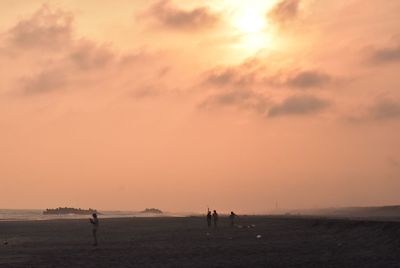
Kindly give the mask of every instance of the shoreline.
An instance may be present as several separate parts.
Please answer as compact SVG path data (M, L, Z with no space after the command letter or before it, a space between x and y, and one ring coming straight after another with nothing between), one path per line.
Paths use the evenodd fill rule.
M0 265L13 268L34 267L58 267L62 268L79 267L225 267L307 267L313 263L312 267L396 267L400 262L400 226L398 222L382 222L362 220L287 217L243 216L238 218L234 228L230 227L228 218L221 216L218 228L208 228L204 217L149 217L101 218L98 234L99 246L93 247L92 228L89 222L84 219L61 219L41 221L16 221L0 222Z
M343 216L317 215L291 215L267 214L263 215L259 214L253 215L239 215L239 217L244 218L262 218L267 219L296 220L321 220L344 221L352 221L375 222L400 222L400 217L361 217L353 216L355 217ZM136 215L104 215L99 214L99 219L105 220L110 219L153 219L168 218L172 219L177 218L197 218L201 219L205 218L205 215L142 215L144 216ZM73 221L89 219L92 215L67 215L63 217L65 215L60 215L60 219L56 216L48 218L26 219L0 219L0 223L3 222L34 222L47 221ZM220 214L220 218L228 218L230 214Z

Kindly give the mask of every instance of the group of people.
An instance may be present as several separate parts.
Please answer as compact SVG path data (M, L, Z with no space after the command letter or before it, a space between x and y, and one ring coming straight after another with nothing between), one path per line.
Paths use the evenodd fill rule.
M213 210L213 213L208 209L206 217L207 221L208 227L211 227L212 225L212 219L214 223L214 228L217 228L218 226L218 222L219 216L216 210ZM231 227L233 227L235 223L235 219L237 216L232 210L229 216L230 224Z
M98 245L97 235L97 231L99 226L99 221L98 217L96 213L92 213L92 218L89 219L91 224L92 224L92 233L94 241L94 246ZM212 219L214 223L214 228L218 228L218 224L219 216L216 210L215 211L214 209L212 214L209 208L206 216L207 222L209 229L212 225ZM230 223L230 226L233 227L235 223L235 219L237 216L232 210L229 216Z

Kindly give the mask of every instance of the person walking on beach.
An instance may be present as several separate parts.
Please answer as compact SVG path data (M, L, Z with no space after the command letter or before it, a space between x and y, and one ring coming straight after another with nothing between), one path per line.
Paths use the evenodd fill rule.
M92 233L94 240L94 244L92 245L96 246L98 245L97 234L98 227L99 225L99 221L96 213L94 213L93 212L92 217L94 217L89 219L91 224L92 224Z
M211 227L212 215L210 210L208 208L207 217L206 215L208 227Z
M235 226L234 225L235 216L236 218L237 216L232 210L229 216L230 222L231 227Z
M214 224L214 228L217 228L218 218L218 212L217 214L216 210L214 210L212 216L213 216Z

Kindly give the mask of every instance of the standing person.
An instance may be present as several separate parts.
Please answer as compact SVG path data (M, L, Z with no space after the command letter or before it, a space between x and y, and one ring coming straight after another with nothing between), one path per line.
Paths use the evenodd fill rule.
M89 219L91 224L92 224L92 233L94 240L94 244L92 245L96 246L98 245L97 234L98 227L99 225L99 221L96 213L94 213L93 212L92 217L94 217Z
M217 228L218 218L218 212L217 214L216 210L214 210L212 216L213 216L214 224L214 228Z
M206 215L208 227L212 227L211 226L212 215L211 212L208 208L207 217Z
M232 210L229 217L230 221L230 224L232 228L234 225L234 221L236 216L237 216Z

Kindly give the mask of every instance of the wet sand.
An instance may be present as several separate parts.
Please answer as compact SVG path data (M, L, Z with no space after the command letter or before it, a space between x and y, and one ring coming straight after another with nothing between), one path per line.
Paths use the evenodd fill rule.
M99 247L92 247L91 227L88 220L61 220L18 222L0 222L0 267L156 267L400 267L400 223L362 220L342 220L287 217L242 217L237 221L243 228L230 228L228 220L221 217L219 229L207 228L205 219L196 217L186 218L138 218L100 219ZM246 225L256 225L247 229ZM3 241L9 241L6 246Z

